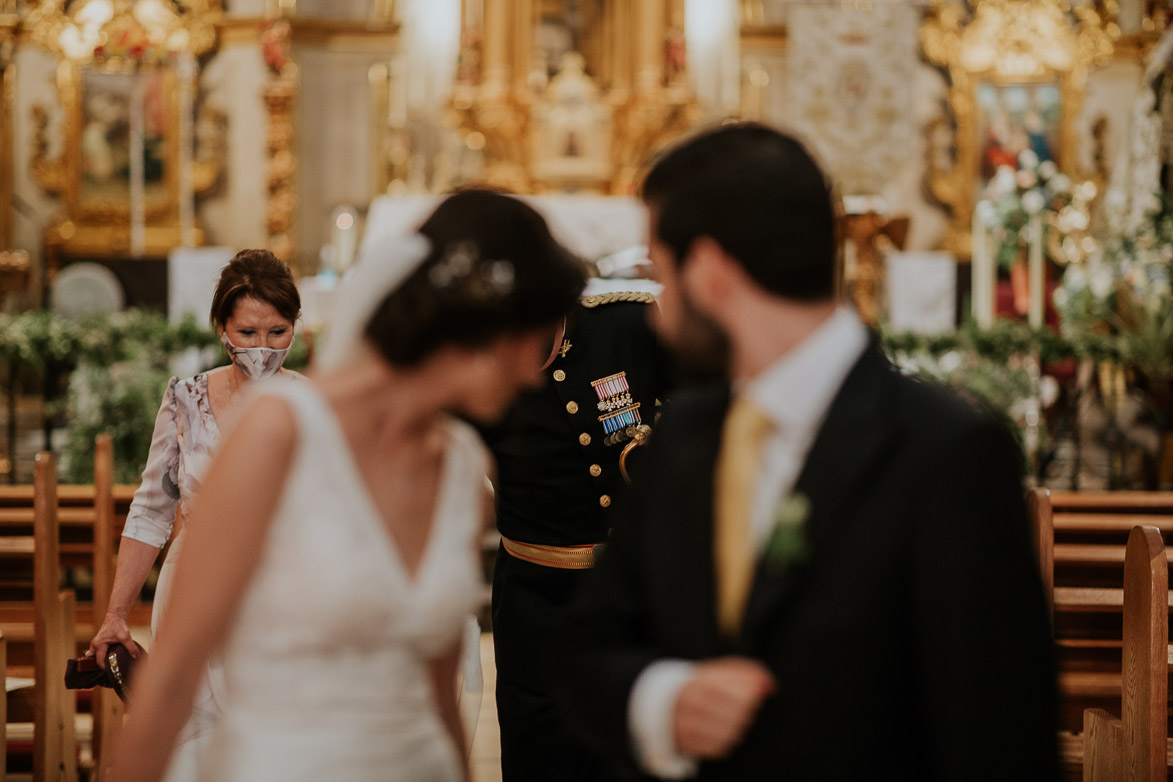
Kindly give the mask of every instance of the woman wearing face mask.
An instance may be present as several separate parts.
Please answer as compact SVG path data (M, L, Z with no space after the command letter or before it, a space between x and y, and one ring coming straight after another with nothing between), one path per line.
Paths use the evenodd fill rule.
M107 644L120 642L137 657L141 651L129 635L127 617L159 552L170 538L175 522L182 526L159 573L151 625L152 646L163 624L161 616L185 535L182 525L226 423L243 389L256 379L269 376L302 377L281 366L292 344L294 324L300 314L300 298L288 266L266 250L243 250L223 268L212 303L211 318L232 363L185 379L171 378L157 417L146 468L125 522L108 612L89 648L103 666ZM168 782L183 782L198 778L197 755L220 712L221 671L210 664L190 718L180 736L181 744L167 778Z

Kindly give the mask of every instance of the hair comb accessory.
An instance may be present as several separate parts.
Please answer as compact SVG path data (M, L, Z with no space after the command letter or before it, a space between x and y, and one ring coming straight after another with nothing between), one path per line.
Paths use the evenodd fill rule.
M475 243L466 241L447 249L443 258L433 266L428 275L429 280L434 287L442 289L450 287L456 282L468 276L479 258L479 249Z
M428 274L429 282L437 289L465 293L472 299L485 300L504 297L512 291L515 278L514 264L508 260L481 260L478 246L473 242L465 241L456 244L447 250L443 258L434 265Z

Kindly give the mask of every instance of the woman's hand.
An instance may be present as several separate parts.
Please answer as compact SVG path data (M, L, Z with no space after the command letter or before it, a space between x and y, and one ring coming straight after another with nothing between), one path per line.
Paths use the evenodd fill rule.
M99 667L106 668L105 658L108 645L112 643L122 643L134 658L140 658L141 650L131 637L126 620L120 616L107 614L105 620L92 640L86 654L88 656L96 656Z

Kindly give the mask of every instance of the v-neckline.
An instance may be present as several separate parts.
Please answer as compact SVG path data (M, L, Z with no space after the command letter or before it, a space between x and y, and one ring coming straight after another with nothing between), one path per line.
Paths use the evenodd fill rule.
M356 456L347 438L338 415L320 390L314 387L313 392L320 407L324 408L337 445L342 452L345 463L340 465L353 485L361 503L365 505L375 536L382 540L382 546L393 562L393 570L401 574L403 580L409 588L416 589L420 585L424 572L430 561L443 518L449 494L448 487L453 470L453 440L450 427L445 423L445 443L429 526L414 571L409 568L404 553L374 499L374 495L359 470Z

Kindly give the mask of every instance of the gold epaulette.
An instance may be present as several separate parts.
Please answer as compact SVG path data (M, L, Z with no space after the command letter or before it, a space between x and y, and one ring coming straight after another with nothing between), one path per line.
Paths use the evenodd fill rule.
M582 306L588 308L594 308L601 305L619 302L654 303L655 299L654 294L644 291L618 291L584 297L580 301Z

